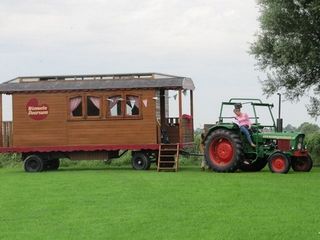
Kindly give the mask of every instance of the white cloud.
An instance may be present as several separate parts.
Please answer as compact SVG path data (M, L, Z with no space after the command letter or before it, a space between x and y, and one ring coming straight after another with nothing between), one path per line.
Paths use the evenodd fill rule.
M19 4L13 4L0 5L2 23L0 37L8 41L22 42L30 47L47 47L58 46L70 43L87 47L91 45L91 50L95 50L95 45L99 45L99 50L107 51L134 51L134 48L143 51L148 52L156 48L166 52L179 52L188 51L199 52L223 49L231 45L234 39L243 40L247 38L245 29L237 24L241 19L243 14L241 9L234 10L239 4L224 3L224 1L171 1L167 0L139 1L80 1L18 1Z

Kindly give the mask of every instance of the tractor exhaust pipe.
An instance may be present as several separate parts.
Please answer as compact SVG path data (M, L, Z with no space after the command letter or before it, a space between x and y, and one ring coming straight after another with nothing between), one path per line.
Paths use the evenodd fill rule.
M281 117L281 94L279 93L276 94L279 96L278 112L278 116L276 130L278 132L282 132L283 130L283 119Z

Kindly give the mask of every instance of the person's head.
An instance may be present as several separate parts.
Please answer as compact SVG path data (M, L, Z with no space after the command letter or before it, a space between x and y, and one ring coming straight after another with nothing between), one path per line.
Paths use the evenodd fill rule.
M241 114L241 110L242 104L240 103L235 103L234 108L234 110L233 110L236 115L239 116Z
M236 108L233 110L236 115L238 116L242 113L241 112L240 108Z

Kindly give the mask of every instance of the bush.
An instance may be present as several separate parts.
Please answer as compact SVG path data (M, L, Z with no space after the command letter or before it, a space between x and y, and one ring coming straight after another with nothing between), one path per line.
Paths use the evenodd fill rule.
M8 153L4 154L0 154L0 168L5 167L12 167L21 166L21 154L13 153Z
M315 132L315 133L306 136L306 142L308 150L310 153L313 160L314 164L319 165L320 163L320 134L319 132Z
M131 163L131 151L128 151L122 156L118 159L111 159L106 161L98 160L87 160L73 161L69 159L61 159L60 162L60 166L63 167L76 167L83 168L106 167L106 165L113 166L123 166L130 165Z

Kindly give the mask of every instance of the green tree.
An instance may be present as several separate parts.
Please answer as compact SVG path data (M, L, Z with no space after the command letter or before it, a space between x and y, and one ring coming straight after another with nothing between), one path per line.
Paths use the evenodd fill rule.
M297 130L303 133L307 136L311 135L315 133L320 133L320 129L318 125L317 124L307 123L309 122L305 122L303 123L299 126Z
M251 46L250 52L257 59L258 65L261 69L267 73L267 79L262 82L264 93L269 96L275 93L279 90L283 92L285 97L290 100L298 100L312 89L314 93L310 99L310 103L307 108L309 113L312 117L320 116L320 16L320 0L294 0L290 1L280 0L257 0L261 15L259 16L260 26L260 30L257 34L255 42Z
M310 153L313 155L318 157L320 154L320 133L315 133L311 135L310 135L306 141L307 146Z
M285 126L283 130L286 131L290 132L291 131L295 131L298 129L290 124L289 123L286 127Z

